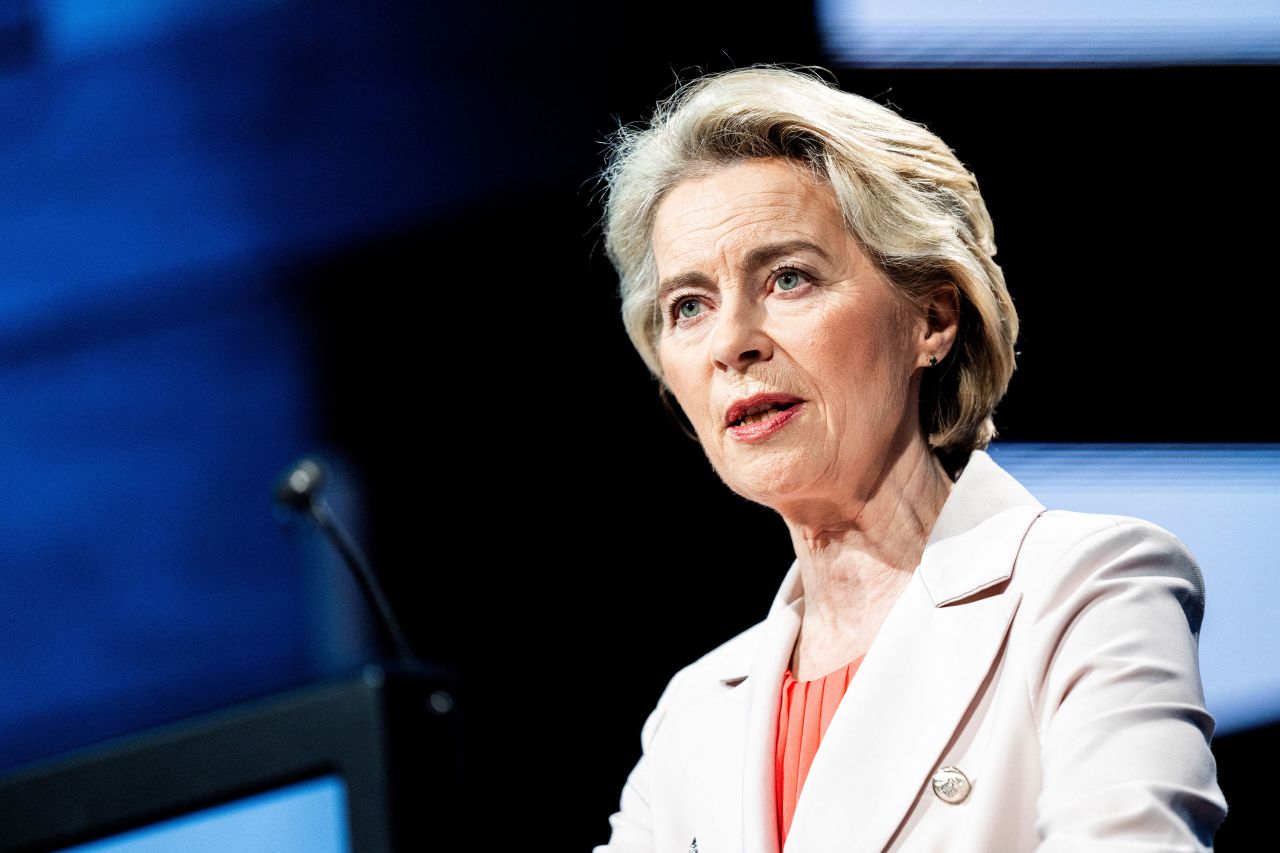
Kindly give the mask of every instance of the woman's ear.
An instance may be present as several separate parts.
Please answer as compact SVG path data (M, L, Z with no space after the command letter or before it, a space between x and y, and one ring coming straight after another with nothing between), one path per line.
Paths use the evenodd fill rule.
M931 366L943 360L954 345L959 329L960 295L954 283L947 281L935 287L922 307L925 321L920 341L921 357L924 365Z

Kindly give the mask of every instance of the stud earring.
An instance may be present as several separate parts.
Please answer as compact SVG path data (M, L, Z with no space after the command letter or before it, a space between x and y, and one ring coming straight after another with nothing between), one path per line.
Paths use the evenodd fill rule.
M930 355L928 359L928 366L933 367L937 365L937 359L935 355Z

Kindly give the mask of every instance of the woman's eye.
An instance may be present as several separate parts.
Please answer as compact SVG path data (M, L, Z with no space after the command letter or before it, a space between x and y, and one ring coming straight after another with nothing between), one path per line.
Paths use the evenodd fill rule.
M789 271L781 274L777 277L776 282L778 289L785 291L794 290L803 283L803 279L799 272Z
M685 299L678 302L677 311L680 317L688 319L693 317L700 313L702 306L701 302L695 299Z

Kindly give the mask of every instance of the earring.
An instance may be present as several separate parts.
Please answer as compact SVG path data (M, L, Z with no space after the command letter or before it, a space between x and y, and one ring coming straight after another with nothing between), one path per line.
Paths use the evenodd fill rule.
M930 355L928 359L928 366L933 367L937 365L937 359L935 355Z

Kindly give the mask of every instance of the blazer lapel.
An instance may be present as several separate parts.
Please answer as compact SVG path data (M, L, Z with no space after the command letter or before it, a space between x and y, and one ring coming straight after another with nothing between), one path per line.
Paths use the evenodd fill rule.
M749 699L742 784L743 850L776 853L779 849L775 785L776 728L780 706L782 680L795 644L803 613L803 600L798 598L786 602L780 593L765 623L763 636L745 685ZM790 582L798 583L798 565L794 562L782 587L787 590Z
M1022 595L1001 590L999 586L1010 578L1023 536L1043 507L984 453L976 450L936 522L915 575L890 612L840 704L814 760L797 804L785 849L800 851L881 851L887 846L929 779L997 657ZM764 648L756 663L766 684L755 684L747 747L743 818L765 811L773 822L773 741L763 733L769 723L776 724L778 697L765 702L766 686L779 682L792 646ZM772 850L769 833L758 829L756 835L744 835L748 850ZM788 611L803 614L803 601L797 598ZM762 763L768 763L767 785L760 783ZM796 566L787 578L798 589ZM759 793L767 790L767 804Z
M711 847L762 853L778 853L773 762L782 677L799 631L803 603L799 596L798 564L794 561L766 619L749 630L754 636L719 657L710 675L719 686L707 701L687 710L688 740L679 748L687 766L696 768L695 789L684 793L681 805L694 805L687 818L689 833Z

